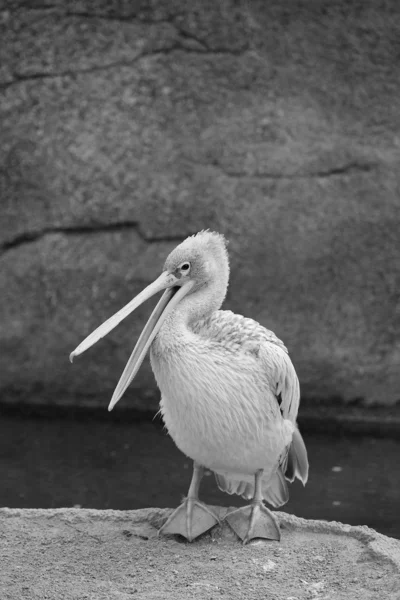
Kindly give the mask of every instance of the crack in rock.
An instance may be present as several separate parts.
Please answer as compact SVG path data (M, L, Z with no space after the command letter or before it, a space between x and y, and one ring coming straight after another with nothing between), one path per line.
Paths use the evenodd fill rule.
M154 19L143 17L139 15L124 16L120 15L104 15L96 13L91 13L83 11L67 11L61 16L72 17L77 17L87 19L97 19L109 21L115 21L131 23L136 22L140 24L151 25L170 25L174 28L176 33L183 39L179 40L183 44L182 49L196 51L206 53L230 54L234 56L238 56L244 51L248 49L248 43L244 48L236 50L222 46L220 47L213 47L206 43L206 41L193 33L185 29L176 22L181 15L177 14L168 18ZM185 46L183 40L187 40L196 46Z
M319 179L337 176L347 175L355 172L366 173L371 172L375 167L375 165L366 163L348 163L350 164L331 168L326 170L314 171L303 173L252 173L254 174L238 171L229 170L218 164L205 164L202 166L207 166L215 168L219 170L228 177L240 179L278 180L293 179Z
M210 50L186 45L182 40L178 40L170 47L157 50L141 52L136 56L128 60L120 60L104 65L97 65L90 67L79 69L70 69L58 72L42 71L26 74L16 71L12 72L13 81L0 83L0 89L5 89L27 82L36 80L55 79L63 77L72 77L82 74L87 74L104 71L115 68L126 67L130 67L140 60L147 57L166 56L174 52L180 51L202 55L217 55L226 54L235 55L233 52L222 49ZM200 43L196 41L196 44Z
M116 21L117 22L132 23L137 22L141 24L154 24L156 25L166 23L172 23L172 19L152 19L140 16L138 14L126 15L111 14L91 13L87 11L67 11L59 15L62 17L77 17L90 20L93 19L103 20L112 22Z
M120 60L104 65L98 65L86 68L78 69L69 69L65 71L55 72L39 72L27 74L15 72L12 73L14 80L0 85L3 89L23 83L35 80L54 79L65 77L73 77L82 74L87 74L104 71L115 68L126 67L130 67L131 66L141 59L149 56L166 55L179 48L175 47L170 48L157 51L147 52L142 52L135 57L129 60Z
M154 56L162 56L179 51L204 55L218 55L241 56L249 47L248 42L241 48L236 50L232 48L221 46L212 47L197 35L188 31L176 22L182 15L173 15L168 18L152 19L135 15L128 16L112 15L106 15L84 11L62 11L58 6L44 5L29 8L36 10L53 10L62 18L76 17L81 19L117 21L128 23L136 22L145 25L170 25L174 30L177 37L169 46L155 50L142 51L130 59L122 59L106 64L96 65L85 68L69 69L58 71L39 71L31 73L18 72L16 68L12 73L13 80L0 83L0 89L4 89L30 80L47 79L62 77L72 77L77 74L91 73L121 67L130 67L142 58Z
M310 174L310 176L323 178L324 177L329 177L339 175L346 175L352 172L370 172L377 166L369 163L360 163L354 162L349 164L337 167L334 167L325 171L319 171Z
M52 227L44 228L38 231L27 231L4 243L0 247L0 255L4 255L7 251L36 241L47 235L60 233L66 235L89 235L101 233L106 233L133 230L147 243L177 242L181 242L184 236L171 235L155 236L147 236L142 232L138 223L134 221L126 221L124 222L102 225L71 227Z
M108 14L85 11L73 10L67 10L63 11L62 7L55 5L40 5L34 6L22 5L26 10L45 11L47 12L51 10L57 13L60 18L76 17L81 19L111 21L109 22L136 23L146 25L158 25L167 24L173 26L177 34L186 39L196 44L198 51L217 53L228 53L234 55L239 55L243 50L248 48L248 42L245 48L236 50L232 48L223 47L212 47L203 39L192 32L190 32L177 24L177 20L184 16L180 13L171 15L166 18L151 18L139 13L135 13L130 15L120 15L116 13Z

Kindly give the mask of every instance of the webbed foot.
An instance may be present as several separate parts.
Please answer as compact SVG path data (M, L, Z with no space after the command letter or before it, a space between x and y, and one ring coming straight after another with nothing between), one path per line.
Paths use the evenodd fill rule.
M271 511L265 507L262 503L255 503L235 510L227 514L225 518L229 525L238 536L242 540L244 544L255 538L261 538L280 541L280 530L278 521Z
M212 510L196 498L187 497L184 501L170 516L159 531L159 534L178 534L184 537L190 542L213 527L220 522L219 519Z

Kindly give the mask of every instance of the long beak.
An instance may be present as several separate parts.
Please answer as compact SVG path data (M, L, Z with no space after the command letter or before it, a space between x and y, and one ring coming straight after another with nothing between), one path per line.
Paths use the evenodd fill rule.
M147 287L137 296L88 336L70 355L70 360L84 352L98 341L104 337L132 312L152 296L164 290L164 293L153 311L140 336L117 385L108 408L109 412L115 406L137 373L150 346L166 318L175 308L181 300L193 288L193 282L189 281L182 286L176 287L180 282L175 276L167 272L163 272L160 277Z

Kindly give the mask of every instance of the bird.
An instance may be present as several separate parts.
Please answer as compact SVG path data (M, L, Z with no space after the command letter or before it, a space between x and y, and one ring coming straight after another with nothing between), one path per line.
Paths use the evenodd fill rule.
M151 366L161 394L160 411L167 430L178 448L193 461L193 472L188 494L160 529L159 534L183 536L190 542L221 522L218 512L199 499L200 482L206 470L214 473L218 487L224 492L241 496L250 503L237 509L228 509L224 519L245 545L255 537L280 541L279 521L265 503L277 509L289 500L288 483L298 479L306 485L309 467L306 447L296 422L300 399L299 380L285 345L275 334L254 320L221 308L227 292L230 270L226 239L222 234L206 229L185 239L170 253L158 278L86 338L70 355L71 361L105 336L140 305L155 294L163 292L140 336L117 385L109 405L111 411L134 379L149 349Z

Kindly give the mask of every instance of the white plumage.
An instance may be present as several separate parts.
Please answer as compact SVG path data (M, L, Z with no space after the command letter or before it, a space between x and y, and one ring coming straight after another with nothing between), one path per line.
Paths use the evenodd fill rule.
M203 466L215 472L218 485L224 492L240 494L247 499L253 498L248 530L243 533L243 525L237 522L245 517L244 509L239 509L228 522L245 542L254 537L278 537L277 533L269 535L270 525L257 528L257 522L272 516L262 504L263 498L277 508L288 500L287 480L298 478L305 484L308 476L307 453L296 423L300 397L298 378L285 346L273 333L251 319L220 309L228 288L229 266L225 240L221 234L205 231L186 239L167 258L162 275L149 290L142 292L140 302L160 289L166 290L136 346L114 394L111 407L117 402L136 373L148 348L151 347L151 365L161 392L161 412L169 433L180 450L194 461L195 469L191 489L186 503L178 508L163 528L165 533L181 533L189 539L193 539L193 511L201 509L196 520L205 519L204 528L198 527L201 533L214 523L210 518L212 511L199 502L197 494ZM73 354L79 354L115 326L128 313L125 307L80 345ZM128 306L130 313L138 304L135 298ZM186 515L182 519L182 506Z
M162 328L153 344L151 352L151 364L162 395L161 410L167 428L179 449L195 461L222 476L218 481L221 488L236 494L242 482L250 483L243 494L248 499L253 496L253 483L255 470L263 469L263 495L276 507L287 501L286 493L281 502L268 498L267 488L275 482L274 474L284 466L293 434L299 401L299 387L297 377L283 344L270 332L251 320L227 311L218 311L194 326L184 341L168 352L164 352L163 339L169 333ZM184 315L177 311L173 317L173 326L178 326L177 321Z

